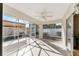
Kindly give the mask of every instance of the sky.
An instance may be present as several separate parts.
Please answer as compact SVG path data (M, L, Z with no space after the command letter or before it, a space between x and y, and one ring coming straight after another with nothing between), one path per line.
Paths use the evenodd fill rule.
M16 19L11 16L3 16L3 20L12 21L13 22L17 22L17 19Z
M15 18L11 16L3 16L3 20L5 20L13 22L18 22L18 19ZM25 21L21 19L19 19L19 23L26 23L26 27L29 27L29 22L27 21Z
M5 20L13 22L18 22L18 19L15 18L11 16L3 16L3 20ZM30 23L27 21L25 21L21 19L19 19L19 23Z

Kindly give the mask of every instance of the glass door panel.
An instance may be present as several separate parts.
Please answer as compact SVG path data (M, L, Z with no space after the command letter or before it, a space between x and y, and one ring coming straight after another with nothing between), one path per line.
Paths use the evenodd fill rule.
M27 38L25 34L26 34L25 29L26 31L26 26L25 28L26 25L23 21L23 20L20 20L19 18L18 22L18 26L17 24L18 30L18 35L19 33L18 40L18 47L17 56L22 56L25 51L25 50L27 46ZM23 22L19 22L21 21Z
M18 47L15 46L18 46L18 40L17 39L18 35L17 30L18 32L16 25L17 25L16 21L17 23L17 20L11 16L4 16L3 19L3 55L8 56L12 55L15 56L16 56Z
M30 24L30 36L32 37L36 37L36 25L34 24Z
M66 31L67 36L66 39L67 37L66 41L66 45L69 52L70 50L71 55L72 55L73 43L73 16L70 16L67 20L66 25L66 29L67 33Z

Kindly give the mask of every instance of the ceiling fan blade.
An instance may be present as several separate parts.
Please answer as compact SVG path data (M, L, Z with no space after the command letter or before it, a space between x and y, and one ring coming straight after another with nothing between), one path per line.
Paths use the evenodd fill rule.
M45 16L48 17L54 17L52 16Z
M45 20L46 20L48 19L44 16L41 17Z
M36 17L42 17L40 16L33 16Z

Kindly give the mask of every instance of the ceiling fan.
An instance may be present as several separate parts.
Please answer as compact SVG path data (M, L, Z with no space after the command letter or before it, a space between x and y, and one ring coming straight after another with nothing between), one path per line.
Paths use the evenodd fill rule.
M48 11L45 9L43 11L39 13L41 15L37 16L34 17L38 17L40 19L48 20L48 18L52 18L54 16L50 15L52 12Z

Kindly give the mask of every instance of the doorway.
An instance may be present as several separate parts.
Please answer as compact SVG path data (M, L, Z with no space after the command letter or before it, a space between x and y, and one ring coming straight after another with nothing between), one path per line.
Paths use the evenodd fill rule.
M74 17L74 29L73 27L74 31L74 43L73 41L74 45L74 54L73 52L74 56L79 56L79 14L75 14Z

